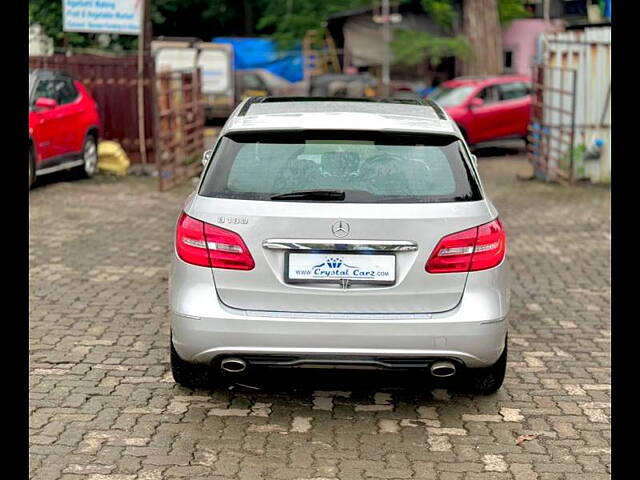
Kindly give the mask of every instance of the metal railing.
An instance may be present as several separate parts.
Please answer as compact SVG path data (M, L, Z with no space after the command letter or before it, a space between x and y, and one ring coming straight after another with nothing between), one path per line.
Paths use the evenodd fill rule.
M199 69L188 72L161 72L156 75L155 96L156 100L155 109L156 128L155 133L156 163L158 174L159 191L166 191L200 174L202 170L201 156L204 149L204 108L201 91L201 79Z
M546 181L557 181L563 183L573 183L575 179L575 130L576 88L577 74L575 69L560 67L551 67L544 65L535 65L532 71L532 108L528 139L527 155L534 168L535 176Z

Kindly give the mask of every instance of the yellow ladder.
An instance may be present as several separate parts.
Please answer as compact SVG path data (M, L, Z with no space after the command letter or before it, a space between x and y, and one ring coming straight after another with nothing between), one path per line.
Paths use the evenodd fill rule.
M341 73L335 42L327 30L317 31L319 30L310 30L306 32L303 41L303 54L305 59L304 68L305 80L312 76L321 75L325 73Z

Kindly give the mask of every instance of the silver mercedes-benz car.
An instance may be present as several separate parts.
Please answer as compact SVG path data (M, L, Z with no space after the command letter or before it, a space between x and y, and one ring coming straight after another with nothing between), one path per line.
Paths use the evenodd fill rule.
M498 390L503 382L506 368L509 295L505 230L480 181L475 160L453 120L435 103L428 101L373 101L326 98L259 98L249 98L237 107L224 126L213 149L204 153L205 170L195 191L187 199L176 225L175 246L169 283L171 319L171 368L176 382L191 387L210 385L221 379L264 367L319 368L423 369L425 376L459 378L475 392L485 394Z

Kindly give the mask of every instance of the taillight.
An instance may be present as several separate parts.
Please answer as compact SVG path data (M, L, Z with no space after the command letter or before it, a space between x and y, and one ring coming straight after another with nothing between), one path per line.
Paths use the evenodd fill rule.
M176 252L181 259L186 262L195 265L210 267L211 265L208 251L204 234L204 222L192 218L183 213L179 218L176 229Z
M497 266L501 263L506 253L506 235L501 222L497 219L492 222L482 225L478 227L478 235L471 263L470 271L475 271L487 269Z
M191 264L208 267L242 270L251 270L256 265L246 245L240 236L234 232L200 221L182 213L178 221L176 231L176 251L179 257L184 261Z
M425 268L428 273L446 273L476 271L492 268L501 263L506 253L506 236L501 222L497 219L492 222L446 236L440 240L426 264Z

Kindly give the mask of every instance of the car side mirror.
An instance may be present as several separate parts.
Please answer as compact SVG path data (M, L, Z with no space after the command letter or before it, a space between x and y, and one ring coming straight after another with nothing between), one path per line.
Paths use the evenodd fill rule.
M213 150L207 150L203 153L202 162L203 166L206 166L211 159L213 155Z
M483 106L484 104L484 100L480 98L476 97L470 101L469 107L471 108L471 109Z
M36 100L35 105L37 107L42 109L49 110L54 108L58 106L58 104L56 100L46 97L41 97Z
M474 166L475 167L477 168L478 163L477 156L473 154L471 154L471 159Z

